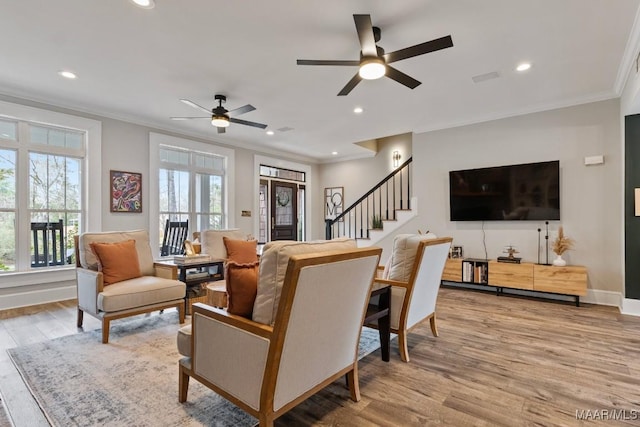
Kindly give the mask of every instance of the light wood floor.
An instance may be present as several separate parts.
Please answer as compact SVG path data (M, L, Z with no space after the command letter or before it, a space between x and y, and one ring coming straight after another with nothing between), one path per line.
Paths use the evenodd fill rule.
M461 426L587 426L640 425L640 402L640 318L620 315L617 308L584 304L580 309L572 304L478 292L469 290L444 288L441 292L437 309L440 337L432 337L428 325L420 326L409 337L411 363L402 363L397 353L397 343L393 340L391 363L381 362L379 350L364 358L359 366L362 400L357 403L350 401L343 381L338 381L301 404L277 421L276 425L405 426L442 425ZM0 312L0 385L13 420L17 427L47 425L4 350L15 346L75 333L75 307L72 301ZM614 409L627 420L576 420L576 411L591 411L592 418ZM85 329L96 329L99 323L85 315Z

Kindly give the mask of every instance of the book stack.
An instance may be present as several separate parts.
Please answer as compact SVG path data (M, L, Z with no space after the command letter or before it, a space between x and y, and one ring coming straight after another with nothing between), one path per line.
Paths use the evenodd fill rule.
M210 255L191 255L187 256L179 255L175 255L174 258L174 263L178 265L184 265L201 263L210 261Z
M522 258L510 257L498 257L497 260L498 262L511 263L515 263L520 264Z

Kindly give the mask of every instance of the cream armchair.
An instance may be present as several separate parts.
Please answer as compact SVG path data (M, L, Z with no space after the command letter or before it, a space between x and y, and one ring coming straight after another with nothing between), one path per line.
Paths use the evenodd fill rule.
M77 326L82 327L85 312L102 321L102 343L108 343L110 322L112 320L163 309L174 307L178 308L180 324L185 322L185 301L186 285L182 282L171 279L172 275L171 266L154 265L147 231L141 230L135 231L85 233L79 236L75 236L77 288L78 301ZM117 243L133 239L141 276L106 285L95 254L91 248L91 243Z
M429 319L432 332L434 336L438 336L436 321L436 303L442 274L452 241L451 237L437 238L433 234L421 235L402 234L395 237L392 252L381 278L375 278L376 282L391 285L390 323L392 332L398 334L400 356L403 361L408 362L409 358L407 343L407 335L410 329L422 321ZM378 325L367 325L375 327Z
M369 299L371 285L381 252L380 248L350 249L332 252L292 255L289 259L273 324L266 324L229 314L225 311L197 303L194 307L190 356L179 361L179 402L186 402L189 381L192 377L259 419L260 426L273 426L274 420L310 396L346 374L352 400L360 400L357 364L358 344L362 325Z

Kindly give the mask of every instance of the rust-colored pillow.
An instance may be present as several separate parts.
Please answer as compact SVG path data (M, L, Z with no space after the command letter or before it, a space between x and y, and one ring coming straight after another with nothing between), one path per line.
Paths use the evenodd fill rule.
M111 284L141 276L141 272L134 239L124 241L112 243L91 243L90 245L98 261L98 268L103 274L103 280L105 285Z
M229 262L233 262L237 264L246 264L258 262L257 251L257 240L236 240L225 237L222 238L227 251L227 259Z
M233 262L228 262L225 275L228 298L228 305L227 310L229 313L239 315L251 319L254 303L256 297L259 267L259 262L240 264Z

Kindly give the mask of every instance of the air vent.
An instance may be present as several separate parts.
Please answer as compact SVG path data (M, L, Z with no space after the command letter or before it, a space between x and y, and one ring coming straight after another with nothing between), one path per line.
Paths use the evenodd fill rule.
M293 128L289 127L283 127L278 129L276 129L280 132L286 132L294 130Z
M494 71L489 73L483 74L481 75L473 76L472 79L475 83L478 83L493 79L499 78L500 77L499 73Z

